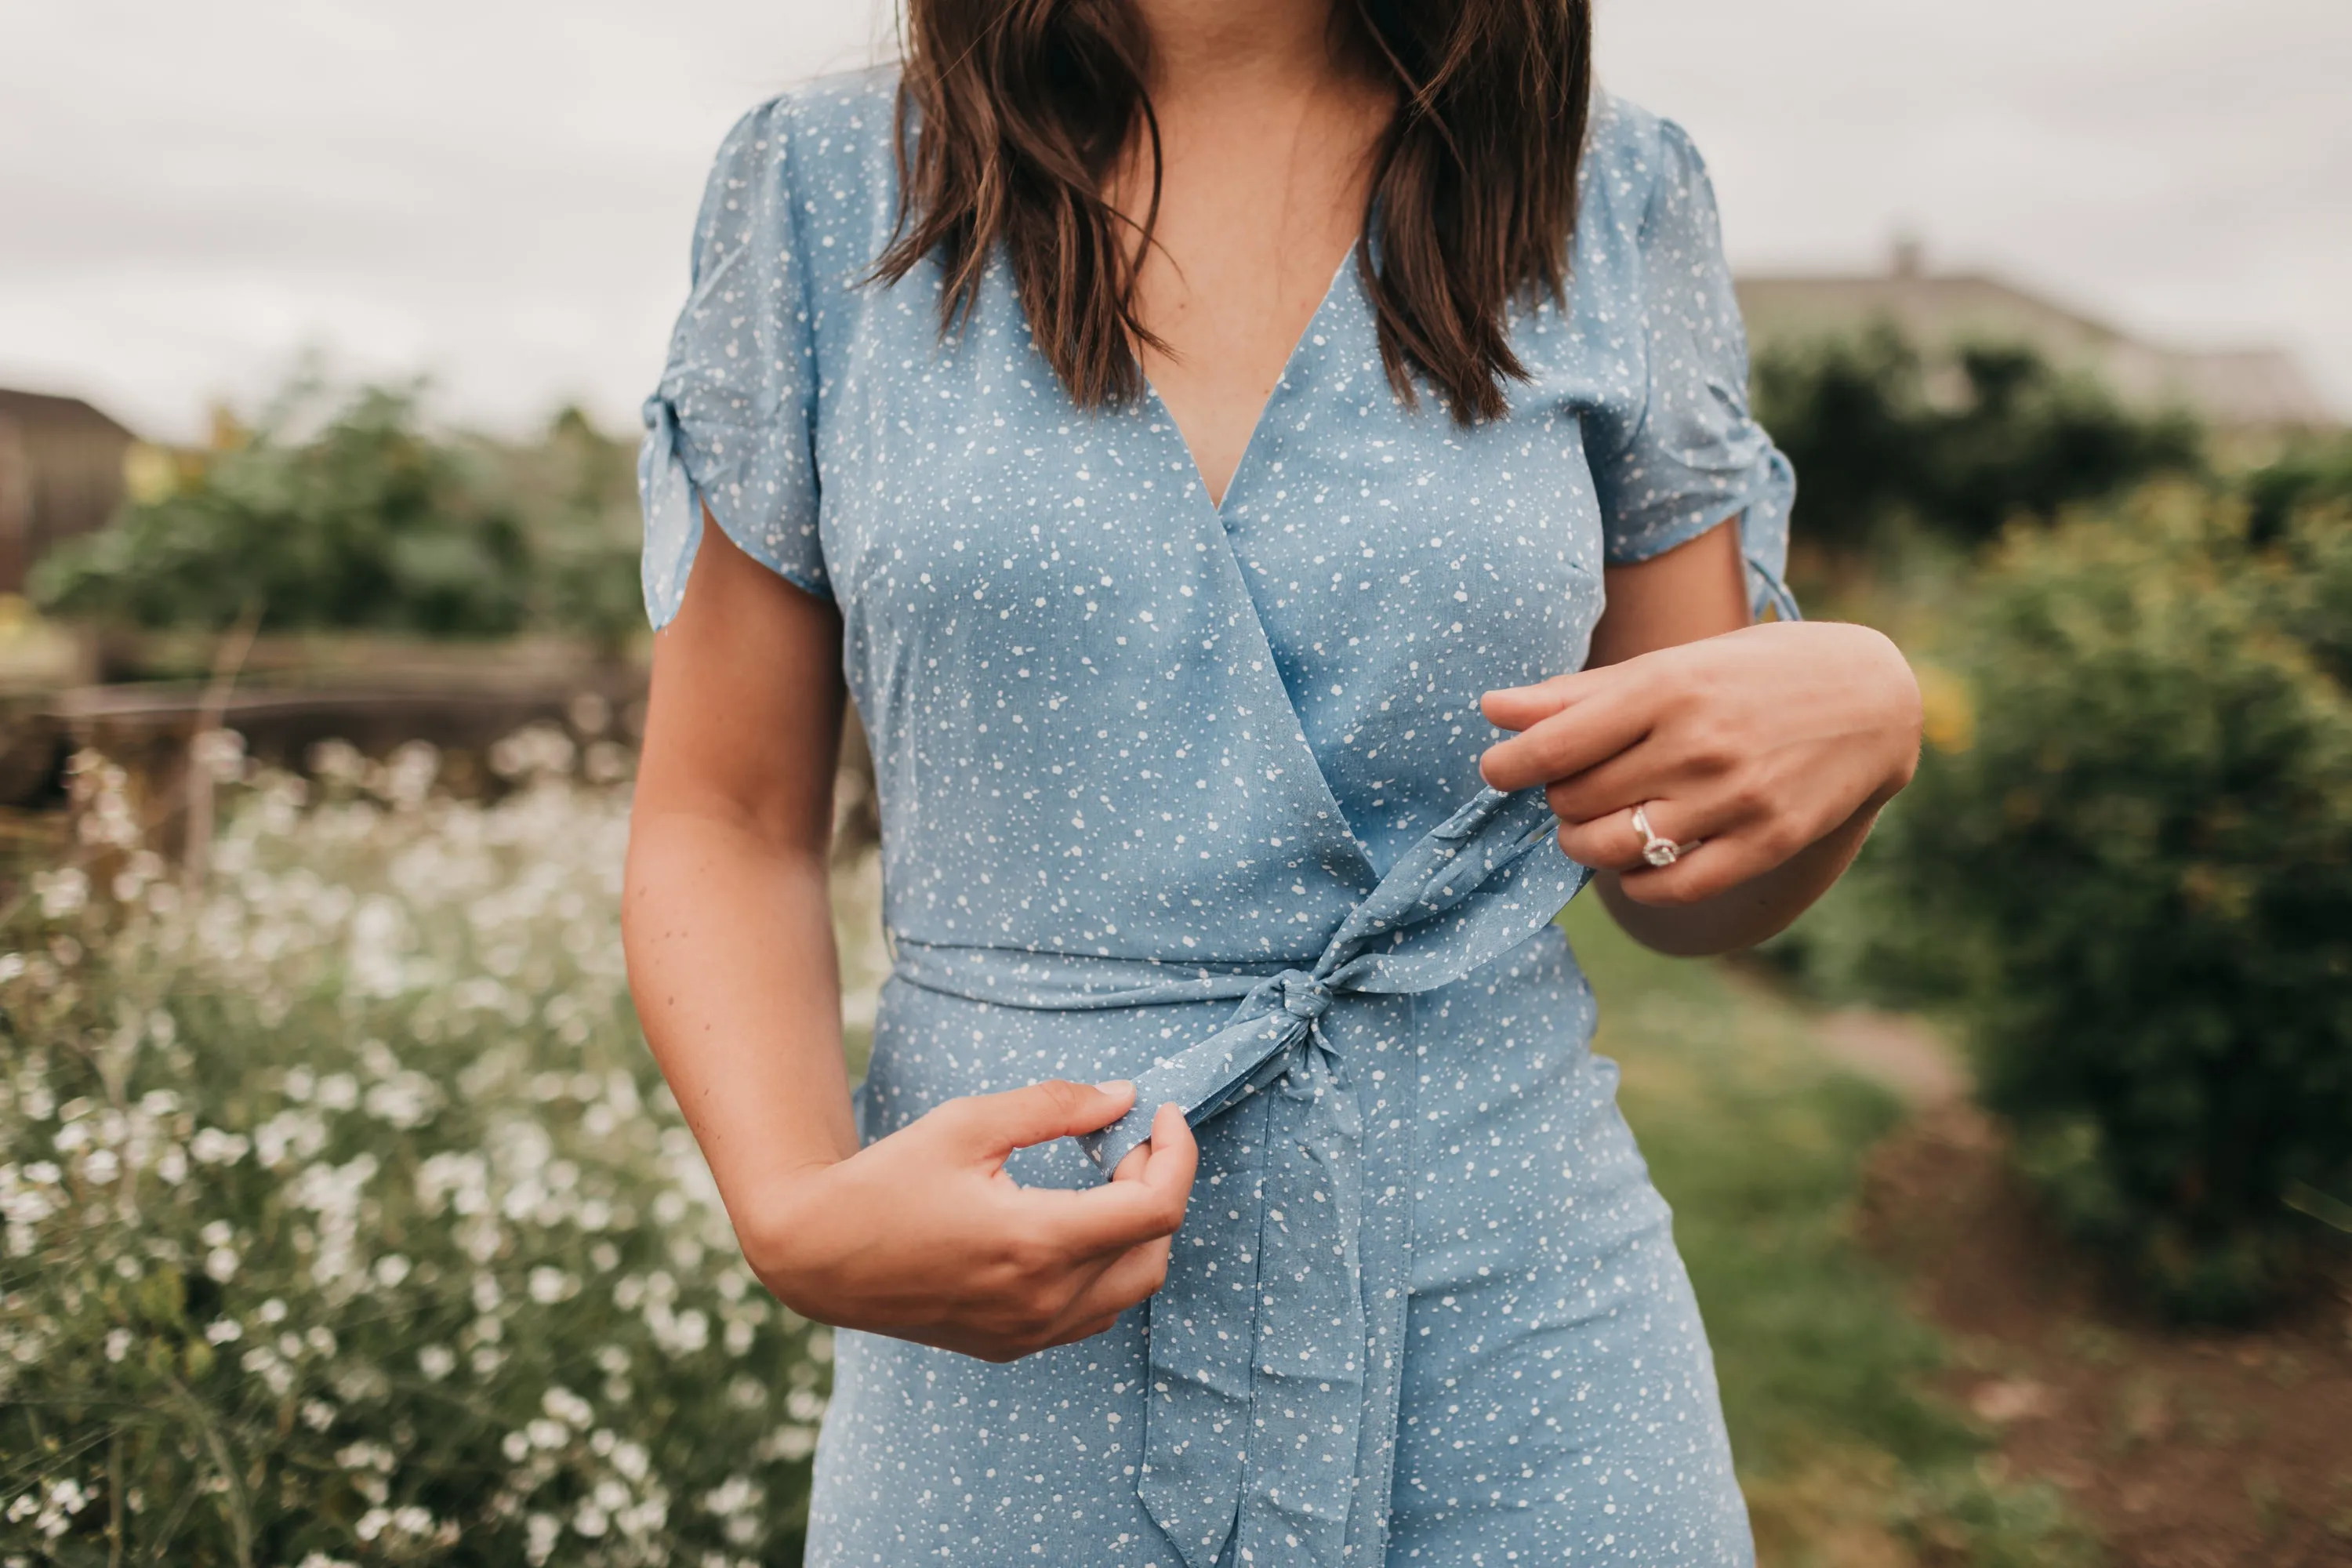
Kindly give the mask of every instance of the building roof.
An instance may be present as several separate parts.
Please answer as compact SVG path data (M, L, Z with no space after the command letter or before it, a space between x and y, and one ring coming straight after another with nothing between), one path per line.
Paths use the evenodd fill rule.
M112 436L127 442L137 438L130 429L82 399L0 388L0 416L28 431Z
M2058 364L2092 371L2128 401L2149 406L2180 406L2223 428L2335 427L2342 421L2288 353L2269 347L2208 351L2171 348L2136 338L2107 321L1990 274L1928 272L1916 244L1898 243L1890 269L1875 275L1770 275L1742 277L1737 286L1743 314L1756 344L1849 334L1884 321L1928 350L1977 342L2028 344Z

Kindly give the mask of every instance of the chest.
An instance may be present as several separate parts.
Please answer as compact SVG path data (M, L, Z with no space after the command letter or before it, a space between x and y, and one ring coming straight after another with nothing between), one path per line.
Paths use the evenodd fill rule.
M1362 226L1376 143L1391 110L1390 95L1363 84L1330 83L1292 95L1234 92L1206 102L1178 97L1160 109L1158 159L1140 158L1112 182L1108 199L1152 240L1137 259L1135 308L1147 336L1138 355L1160 405L1182 435L1212 502L1222 501L1265 406L1307 323L1332 289L1335 271L1349 263Z
M1475 755L1492 738L1475 710L1479 692L1579 667L1601 603L1601 531L1573 386L1543 387L1524 413L1470 430L1397 402L1381 369L1370 308L1350 269L1335 282L1277 376L1221 506L1212 504L1183 435L1158 395L1100 414L1076 410L1032 346L1006 278L992 275L971 321L942 346L930 313L867 308L832 352L817 437L824 555L845 617L848 676L871 728L913 731L1013 721L1026 694L1108 734L1133 722L1140 734L1180 692L1210 722L1295 725L1358 837L1374 851L1423 832L1475 779Z

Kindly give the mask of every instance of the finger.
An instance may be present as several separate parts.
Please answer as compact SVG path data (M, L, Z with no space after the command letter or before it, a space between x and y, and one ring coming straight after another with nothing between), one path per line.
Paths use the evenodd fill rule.
M1111 1177L1115 1181L1155 1181L1189 1190L1198 1161L1198 1143L1181 1106L1171 1102L1162 1104L1154 1114L1151 1137L1124 1157Z
M1148 1138L1144 1142L1139 1144L1122 1158L1111 1176L1112 1181L1139 1181L1150 1159L1152 1145Z
M1481 711L1490 723L1506 730L1523 731L1576 703L1601 685L1605 679L1600 669L1562 674L1528 686L1489 690L1481 696Z
M1180 1107L1165 1104L1155 1118L1149 1155L1131 1176L1086 1192L1031 1189L1023 1195L1033 1204L1053 1243L1074 1258L1090 1258L1172 1235L1181 1226L1197 1168L1198 1148Z
M1664 799L1685 804L1728 800L1743 779L1754 783L1757 760L1745 744L1717 732L1710 738L1694 738L1687 726L1673 730L1653 729L1639 742L1575 773L1556 775L1548 782L1548 799L1563 821L1586 822L1646 801Z
M1123 1115L1133 1105L1134 1085L1122 1080L1097 1085L1084 1085L1064 1080L1047 1080L1018 1089L951 1100L932 1112L960 1142L978 1156L1000 1161L1013 1150L1099 1130Z
M1171 1244L1167 1237L1129 1249L1076 1294L1065 1314L1065 1321L1081 1321L1116 1316L1151 1298L1164 1285L1171 1256Z
M1643 865L1618 874L1618 888L1624 897L1639 904L1671 907L1697 903L1727 892L1778 865L1754 835L1736 833L1720 838L1711 838L1679 858L1672 867L1655 869Z
M1649 841L1633 820L1634 807L1627 806L1583 822L1564 819L1558 837L1563 852L1571 859L1597 869L1624 871L1650 868L1643 853ZM1652 832L1678 846L1694 845L1730 827L1731 824L1675 800L1650 800L1642 805Z
M1538 723L1521 734L1489 748L1481 757L1480 771L1486 783L1498 790L1514 791L1578 774L1633 746L1648 734L1655 707L1639 700L1638 689L1622 680Z
M1643 849L1646 841L1632 822L1632 807L1605 814L1592 820L1578 822L1564 819L1557 836L1563 854L1570 859L1599 870L1622 871L1643 865Z
M1139 1174L1140 1182L1168 1196L1177 1205L1179 1224L1198 1171L1199 1146L1183 1109L1173 1102L1163 1103L1155 1114L1150 1160Z

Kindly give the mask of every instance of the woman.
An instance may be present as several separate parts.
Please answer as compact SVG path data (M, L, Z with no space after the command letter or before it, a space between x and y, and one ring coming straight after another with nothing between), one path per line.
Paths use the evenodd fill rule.
M1589 873L1625 929L1667 952L1718 952L1776 931L1832 881L1915 761L1917 692L1898 654L1864 628L1794 623L1778 584L1791 479L1744 407L1745 351L1701 163L1677 128L1591 91L1583 0L911 0L902 70L816 84L753 110L723 144L697 227L694 288L647 417L646 585L659 634L629 869L625 932L640 1013L758 1274L784 1302L844 1330L810 1520L814 1563L1745 1563L1751 1555L1705 1342L1661 1203L1613 1106L1614 1068L1589 1053L1592 1001L1551 918ZM830 784L845 686L874 743L894 966L856 1100L844 1077L825 884ZM1752 626L1751 588L1784 614Z

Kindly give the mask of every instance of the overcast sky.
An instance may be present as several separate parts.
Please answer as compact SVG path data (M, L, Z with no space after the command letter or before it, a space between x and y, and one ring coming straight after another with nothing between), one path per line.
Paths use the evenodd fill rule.
M871 0L0 0L0 384L84 394L149 434L193 436L209 398L254 402L312 344L350 374L430 374L445 413L516 430L574 398L615 427L633 422L684 289L688 233L709 155L737 112L785 84L874 58L890 27ZM2296 353L2340 409L2352 398L2352 0L1601 0L1599 64L1612 87L1685 122L1714 166L1734 264L1749 269L1876 268L1898 227L1925 236L1932 265L1995 268L2152 338L2192 345L2282 344Z

